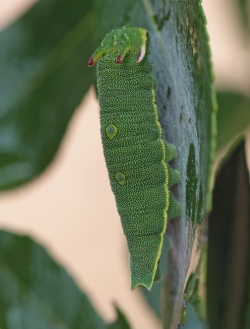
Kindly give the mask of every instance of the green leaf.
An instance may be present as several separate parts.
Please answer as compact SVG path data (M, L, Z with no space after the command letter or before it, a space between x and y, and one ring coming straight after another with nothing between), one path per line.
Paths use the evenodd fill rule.
M81 292L72 279L64 269L53 261L44 248L33 241L29 237L15 235L5 231L0 231L0 325L1 329L33 329L37 328L46 329L78 329L102 329L105 327L103 322L94 310L85 294Z
M222 150L226 146L231 144L236 138L245 133L246 129L250 126L250 98L233 92L219 92L217 96L219 108L218 115L218 139L217 143L218 147L218 151Z
M111 324L107 326L107 329L131 329L131 327L123 312L121 311L117 305L115 305L116 310L117 314L117 318L116 321Z
M213 209L209 219L209 234L207 284L207 309L209 329L217 328L230 329L237 328L241 329L249 328L249 310L250 264L250 250L249 246L250 236L250 194L249 173L247 168L245 152L245 145L243 141L231 155L230 159L223 165L217 177L213 197Z
M190 0L185 2L156 0L147 0L137 1L131 0L120 2L112 0L106 0L100 2L100 10L98 18L98 36L99 40L112 29L125 25L145 27L148 31L150 36L150 59L153 64L153 73L156 77L158 82L157 95L157 102L160 112L160 118L166 139L177 146L178 156L173 166L181 172L181 181L174 194L182 204L182 217L168 222L168 235L172 245L168 251L167 272L165 268L164 287L164 328L175 328L178 322L183 298L183 291L186 279L187 269L190 263L195 235L198 227L206 213L206 201L209 189L208 183L215 151L216 119L216 104L212 82L213 77L211 72L210 55L207 32L205 26L206 22L200 2L195 0ZM112 19L109 18L112 11Z
M236 0L236 4L237 4L240 11L240 14L243 25L248 31L249 33L250 21L250 7L249 0Z
M95 47L93 34L95 25L95 16L93 10L93 1L82 1L78 0L73 3L67 0L41 0L27 13L12 25L0 33L0 170L0 190L11 188L30 180L42 172L54 157L72 114L93 81L93 73L87 66L87 59Z

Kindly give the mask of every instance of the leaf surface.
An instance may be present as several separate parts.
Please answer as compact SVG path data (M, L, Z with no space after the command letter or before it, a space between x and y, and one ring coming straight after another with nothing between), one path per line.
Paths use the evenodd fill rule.
M117 319L112 323L107 326L107 329L131 329L130 325L127 319L121 310L120 310L118 306L114 306L116 307L117 317Z
M217 177L213 197L213 210L209 217L209 235L207 284L208 298L207 310L209 328L218 328L222 327L226 329L241 328L249 328L249 310L250 264L250 194L249 173L247 167L245 153L245 144L243 140L234 151L229 159L222 167Z
M245 133L250 126L250 100L248 97L238 94L234 92L218 92L217 96L219 109L218 114L218 152L226 146L231 144L236 138Z
M67 272L53 260L42 246L36 243L26 236L20 236L4 231L0 231L0 325L1 329L78 329L104 329L105 325L92 306L85 294L81 292Z
M95 18L92 1L74 1L74 5L69 0L41 0L36 4L21 18L0 33L0 170L0 190L12 188L30 180L42 172L54 157L72 115L75 109L92 83L93 74L86 65L87 59L93 48L93 34L95 23Z

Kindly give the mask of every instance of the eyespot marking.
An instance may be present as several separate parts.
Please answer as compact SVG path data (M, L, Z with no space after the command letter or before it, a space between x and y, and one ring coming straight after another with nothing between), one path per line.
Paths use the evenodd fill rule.
M105 131L107 136L111 141L117 134L118 130L117 126L116 126L113 124L109 124L106 128Z
M126 180L126 178L125 174L121 172L117 172L115 175L115 177L117 181L120 185L124 185L124 184Z

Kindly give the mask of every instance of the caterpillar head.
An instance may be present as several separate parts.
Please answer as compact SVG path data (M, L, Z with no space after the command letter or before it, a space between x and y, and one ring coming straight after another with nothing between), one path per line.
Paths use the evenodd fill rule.
M124 26L124 27L112 30L111 32L106 35L100 45L94 53L90 58L88 62L88 66L92 66L100 60L106 54L112 52L116 54L116 64L121 64L123 60L128 52L133 52L135 55L137 63L140 63L143 59L145 57L147 45L148 32L143 28Z

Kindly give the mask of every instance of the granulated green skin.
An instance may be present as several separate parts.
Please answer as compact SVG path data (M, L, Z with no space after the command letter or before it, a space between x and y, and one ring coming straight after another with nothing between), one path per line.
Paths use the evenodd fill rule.
M97 77L98 97L100 105L101 129L102 142L111 185L116 198L116 203L121 219L124 232L127 238L128 247L130 254L132 281L132 288L141 285L150 289L156 272L163 242L163 235L166 229L169 198L168 185L168 169L165 161L166 151L162 138L162 133L158 118L158 112L155 103L155 81L151 73L152 67L146 56L141 63L136 63L134 54L128 54L120 65L115 64L116 54L108 53L97 63ZM111 124L117 127L117 132L111 140L105 128ZM121 186L116 179L116 173L122 173L121 179L125 180Z
M163 243L163 236L166 230L167 216L171 218L179 215L181 211L180 205L173 197L169 191L169 187L177 182L179 177L179 172L168 166L167 162L176 157L176 148L162 139L162 133L158 115L158 110L155 103L155 91L156 83L152 73L152 67L148 59L149 40L147 31L143 28L125 26L109 32L89 60L88 65L92 66L98 62L97 71L97 78L98 96L101 109L101 133L105 157L112 189L115 195L118 211L120 215L130 254L131 282L132 289L141 286L151 289L154 280L159 279L158 265Z

